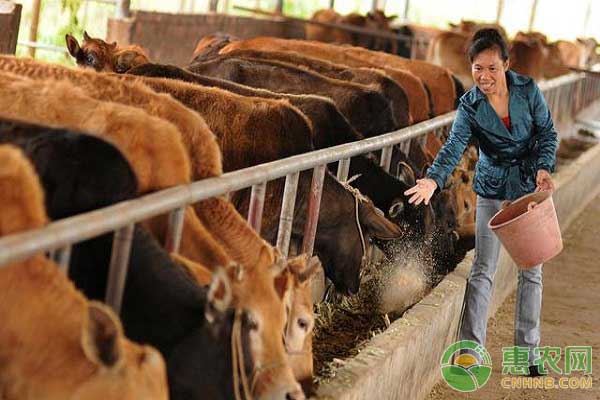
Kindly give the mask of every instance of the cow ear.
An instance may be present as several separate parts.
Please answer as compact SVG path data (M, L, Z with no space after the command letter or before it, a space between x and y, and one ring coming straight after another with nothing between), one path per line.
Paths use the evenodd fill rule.
M87 33L87 31L84 31L83 35L84 41L91 41L92 39Z
M117 366L122 362L124 350L122 340L123 336L121 324L114 312L107 306L99 302L91 301L88 306L86 316L85 314L82 330L81 343L83 351L87 359L97 365L109 368L113 368Z
M392 21L398 18L398 15L388 15L390 16L385 16L385 19L388 21Z
M222 269L217 269L213 274L211 283L208 290L206 307L205 310L205 317L211 324L220 315L224 314L231 304L232 300L232 295L231 282L225 271Z
M406 162L402 161L397 164L397 175L399 179L411 187L416 185L416 181L414 171Z
M80 51L81 50L77 40L76 39L76 38L69 34L66 34L65 38L68 50L70 55L76 58Z
M297 277L299 284L307 284L310 280L319 270L322 266L320 259L316 256L312 256L307 262L307 264L304 270L298 273Z

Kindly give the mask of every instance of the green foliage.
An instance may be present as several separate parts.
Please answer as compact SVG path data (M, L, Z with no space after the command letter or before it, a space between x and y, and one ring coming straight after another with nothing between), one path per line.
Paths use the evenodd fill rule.
M58 40L58 38L62 38L63 43L65 34L69 33L75 35L76 37L80 37L83 35L84 27L81 26L78 16L79 11L83 3L83 0L61 0L61 11L64 13L68 13L67 16L68 19L66 24L61 27L58 31L56 36Z

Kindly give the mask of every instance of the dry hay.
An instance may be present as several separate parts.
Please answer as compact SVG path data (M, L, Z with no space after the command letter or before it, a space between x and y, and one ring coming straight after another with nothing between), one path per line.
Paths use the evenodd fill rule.
M364 269L359 292L356 296L347 296L334 293L329 300L315 306L316 319L315 336L313 343L316 383L323 382L335 376L335 371L345 360L358 354L371 338L385 330L392 321L400 317L411 306L421 300L431 287L432 281L432 262L425 245L408 245L402 242L389 243L387 247L389 258L367 264Z

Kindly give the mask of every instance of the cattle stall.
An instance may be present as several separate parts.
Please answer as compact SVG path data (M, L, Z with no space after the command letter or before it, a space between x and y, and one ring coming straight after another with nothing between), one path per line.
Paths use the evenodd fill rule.
M184 65L188 63L199 38L219 32L225 32L240 38L250 38L258 36L270 36L293 39L304 39L304 24L292 21L286 21L279 18L265 18L261 19L223 14L175 14L141 11L133 11L130 18L124 19L109 19L107 37L108 42L117 41L120 45L137 44L148 50L150 58L165 63L180 65Z
M14 54L16 49L18 32L20 24L22 8L22 4L16 4L10 1L0 0L0 54L4 53L7 54Z
M296 156L225 174L221 176L164 190L102 209L51 223L46 228L0 238L0 266L42 252L53 252L53 256L64 269L68 266L70 249L73 244L111 231L115 231L106 300L116 311L120 309L134 224L153 216L170 213L168 234L164 245L171 251L177 251L181 237L183 208L201 200L252 187L252 195L248 215L251 225L259 232L265 188L269 181L285 177L286 182L277 238L277 246L282 254L288 254L298 175L301 171L313 170L312 188L302 246L305 251L311 252L314 243L325 165L339 161L338 180L347 181L348 167L354 156L382 149L381 165L388 171L392 146L398 145L408 154L411 139L420 138L431 132L439 134L448 130L453 121L454 111L421 123L376 137ZM436 325L440 330L416 334L417 339L411 336L411 345L423 350L421 359L395 360L393 366L381 363L382 367L394 372L388 382L398 382L401 388L382 387L390 396L395 394L394 390L404 390L409 399L425 390L424 379L432 380L433 367L439 358L436 352L444 342L432 347L428 341L433 336L445 340L450 339L439 332L450 333L457 320L453 309L445 309L447 313L436 313L444 322ZM600 98L600 79L579 72L540 84L560 133L570 135L576 114ZM467 259L456 273L449 275L420 306L416 306L407 316L394 322L388 332L383 333L399 339L390 343L395 347L389 354L410 353L401 351L402 334L398 334L398 327L419 325L413 316L441 302L439 290L452 290L452 305L456 306L462 286L457 281L457 275L464 274ZM357 386L367 389L373 384L377 385L377 379L368 384L358 379L348 390L348 374L340 370L338 383L324 384L317 393L338 398L359 398ZM498 279L507 285L503 290L499 290L494 304L500 304L512 286L511 280ZM598 166L590 164L586 178L595 177ZM565 197L560 201L582 203L587 199ZM364 352L380 362L378 355L385 354L374 349L371 353ZM418 318L422 323L433 315L423 314ZM598 157L588 157L584 161L597 162ZM598 182L591 180L586 183L597 187ZM371 379L374 375L364 373L364 379ZM417 364L422 376L414 373ZM322 299L322 293L316 293L316 300ZM572 218L567 213L560 218ZM384 339L374 338L375 343Z

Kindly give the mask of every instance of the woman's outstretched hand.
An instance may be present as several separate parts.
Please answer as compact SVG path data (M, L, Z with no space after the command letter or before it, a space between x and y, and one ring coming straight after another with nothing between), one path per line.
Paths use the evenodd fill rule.
M555 186L551 176L549 172L541 169L537 171L536 182L536 192L541 191L555 191Z
M418 205L423 202L428 206L430 199L437 187L437 183L433 179L425 178L423 179L418 179L415 186L405 191L403 194L407 196L412 195L409 199L409 203L412 204Z

